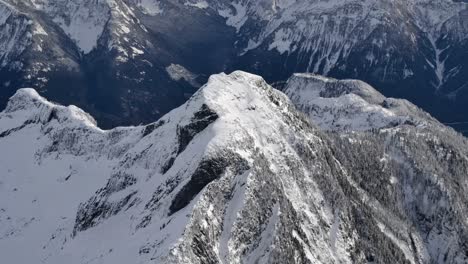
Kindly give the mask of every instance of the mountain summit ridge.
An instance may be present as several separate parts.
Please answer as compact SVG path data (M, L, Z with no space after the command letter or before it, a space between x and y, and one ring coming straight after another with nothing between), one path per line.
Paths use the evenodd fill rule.
M352 1L336 0L298 1L182 0L112 0L75 2L68 0L3 0L0 15L0 66L0 109L4 106L17 87L34 87L40 94L60 103L77 105L89 112L106 128L152 122L183 103L214 73L239 69L261 75L270 83L287 80L294 72L310 72L340 79L360 79L378 88L385 96L408 99L445 123L464 122L466 117L468 59L465 55L468 27L467 3L448 0L376 1Z
M21 90L13 97L7 111L0 113L0 237L0 253L6 262L29 262L39 259L47 263L80 263L97 260L103 263L330 263L348 263L382 261L415 263L437 261L463 263L468 259L465 242L468 235L467 208L462 206L468 201L466 173L468 166L467 140L451 129L429 122L424 126L407 123L361 131L323 131L298 110L286 95L272 88L259 76L238 71L213 76L187 103L148 125L101 130L80 116L74 107L64 107L49 103L29 89ZM297 75L288 83L302 85L298 80L306 75ZM346 81L341 85L357 83Z

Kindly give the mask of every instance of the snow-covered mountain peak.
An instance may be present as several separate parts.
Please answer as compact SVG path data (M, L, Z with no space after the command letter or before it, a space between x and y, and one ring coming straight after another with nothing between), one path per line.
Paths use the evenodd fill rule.
M264 137L271 137L281 131L287 130L288 125L284 118L291 119L291 112L296 111L287 96L273 89L259 76L240 71L229 74L220 74L212 75L204 86L182 107L170 113L161 120L176 120L180 117L179 126L193 127L194 120L199 119L203 120L210 119L213 124L211 131L208 146L215 146L215 150L222 146L228 146L236 142L249 139L254 146L271 146L273 156L274 143L263 143Z
M48 102L31 89L23 89L11 98L8 109L0 114L0 254L6 263L32 263L39 259L45 263L154 263L171 264L194 263L341 263L392 262L426 263L443 256L454 263L464 263L467 257L465 253L466 220L466 185L462 179L468 165L466 142L455 134L429 126L426 132L414 125L401 130L357 133L351 135L321 132L295 108L287 96L267 85L261 77L241 72L215 75L185 104L148 126L122 127L104 131L88 125L81 119L83 111ZM294 83L308 85L326 83L336 87L339 81L306 75L295 75ZM348 96L360 97L349 91L360 91L361 83L352 82L355 87L338 89L337 98L330 95L323 100L338 99Z
M249 110L255 112L270 112L276 110L271 106L285 105L285 101L289 101L286 96L274 90L268 85L264 79L259 76L240 71L236 71L230 74L221 73L211 76L208 81L186 104L186 108L198 108L204 104L221 116L238 117L248 114Z
M249 111L259 112L260 111L271 112L271 107L272 101L264 99L276 100L275 103L280 104L280 101L288 100L285 96L271 89L261 77L240 71L228 75L223 73L211 76L206 84L182 107L175 110L162 119L165 123L166 119L173 120L178 123L187 125L193 122L193 117L200 113L201 110L206 110L214 115L226 118L228 120L236 120L241 118ZM98 129L96 122L90 115L79 108L75 106L65 106L54 104L38 94L33 88L24 88L18 90L10 99L3 113L4 117L24 123L32 122L37 123L46 123L56 119L63 126L65 122L80 126L84 125L89 127Z
M264 95L267 93L274 93L264 79L259 76L240 71L236 71L228 75L223 73L211 76L206 85L201 88L201 93L207 101L207 103L215 105L227 111L231 108L235 108L248 107L248 104L252 104L261 98L261 99L265 99Z
M35 89L29 88L22 88L17 91L10 99L5 111L9 113L19 110L33 110L34 107L37 107L37 104L44 104L49 106L53 105L37 93Z
M315 149L324 148L323 143L307 120L296 111L286 96L268 86L262 78L242 72L235 72L229 75L223 74L215 75L183 106L171 112L155 123L145 126L122 128L104 131L87 126L73 126L55 121L53 110L66 112L68 108L49 103L30 89L21 89L11 100L7 110L0 114L0 150L16 145L16 151L10 155L0 154L0 168L7 168L8 174L1 174L1 181L17 184L14 190L0 193L0 207L9 219L0 218L0 253L6 260L16 259L26 262L35 259L44 259L49 263L61 263L72 255L72 263L81 263L105 252L100 258L106 263L115 263L120 260L147 262L151 259L159 263L185 263L185 259L198 255L192 245L199 237L196 230L225 229L214 237L204 237L203 247L210 251L220 251L218 258L227 263L251 262L257 259L272 259L273 255L255 253L256 244L281 243L263 239L273 235L283 240L290 218L279 219L279 199L287 206L290 194L294 193L295 184L276 190L279 174L290 183L296 178L286 166L288 160L302 163L295 152L298 144L308 144ZM252 213L271 222L269 228L254 224L249 218ZM8 249L20 244L29 251L28 255L20 255ZM242 243L244 229L249 229L251 243ZM37 212L48 212L47 208L55 208L47 217L32 216ZM86 186L83 191L70 192L72 186ZM20 158L29 162L21 168L15 161ZM258 196L259 187L273 190ZM29 221L27 228L21 227L21 218ZM256 212L258 199L262 199L261 211ZM20 203L9 203L18 196L22 197ZM115 239L101 243L112 233ZM28 179L23 182L15 182L17 177ZM52 233L57 239L48 243ZM133 241L131 245L118 241ZM30 186L27 182L39 182ZM296 173L303 173L298 167ZM41 122L24 122L28 120Z
M312 74L296 74L289 79L285 88L285 92L299 109L308 114L313 121L326 130L351 130L358 131L375 129L379 128L392 127L401 124L422 124L432 119L429 115L407 101L398 99L386 98L371 86L364 82L357 80L338 80Z
M24 124L33 123L46 123L55 120L60 123L61 126L67 125L82 126L87 126L92 128L96 128L97 123L91 116L76 106L69 106L67 107L55 104L48 101L37 93L33 88L24 88L18 90L10 99L4 112L6 114L11 118L8 118ZM5 123L0 121L3 128L9 127Z

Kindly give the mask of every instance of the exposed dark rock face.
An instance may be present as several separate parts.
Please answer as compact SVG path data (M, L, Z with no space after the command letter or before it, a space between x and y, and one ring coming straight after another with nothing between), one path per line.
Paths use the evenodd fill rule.
M160 121L145 126L145 128L142 135L144 137L149 135L155 130L161 126L165 124L165 122L164 120L160 120Z
M189 180L176 195L169 208L170 212L168 213L171 215L182 209L190 203L194 197L200 193L208 184L215 180L220 178L227 169L233 170L234 174L238 175L248 170L248 163L237 155L232 153L220 153L214 157L202 161Z
M178 154L184 151L187 146L192 140L195 136L206 128L211 124L218 119L218 115L214 112L205 104L203 104L200 110L195 113L189 124L179 127L177 132L179 145L178 150Z
M118 173L111 176L106 186L98 191L90 200L80 205L77 214L73 231L73 235L75 235L79 232L84 231L98 224L107 218L117 214L127 206L131 206L135 204L128 204L136 193L136 191L130 193L117 201L109 201L110 196L113 194L126 189L136 183L136 179L134 176L123 173Z

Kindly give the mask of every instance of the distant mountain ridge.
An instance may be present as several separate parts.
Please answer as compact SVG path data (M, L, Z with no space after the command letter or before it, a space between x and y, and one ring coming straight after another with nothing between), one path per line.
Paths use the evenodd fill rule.
M376 87L387 96L407 99L423 108L445 123L466 122L468 118L465 106L468 101L467 80L468 11L466 3L449 0L373 1L313 0L210 1L206 0L89 0L77 2L62 0L2 0L0 4L0 66L0 105L4 105L18 87L36 87L40 93L65 104L76 104L92 113L103 127L114 127L118 125L148 123L180 105L204 83L211 74L222 71L245 70L259 74L271 83L287 80L294 72L310 72L337 78L361 79Z
M238 10L248 10L242 13L247 18L237 18L243 23L239 30L241 39L238 44L243 51L238 68L257 73L272 82L286 79L294 72L311 72L338 78L361 79L377 87L387 96L405 98L429 111L438 118L445 121L468 121L465 105L467 101L468 69L466 65L468 36L468 16L467 5L449 0L440 1L423 0L419 1L273 1L274 5L268 5L271 1L239 2Z

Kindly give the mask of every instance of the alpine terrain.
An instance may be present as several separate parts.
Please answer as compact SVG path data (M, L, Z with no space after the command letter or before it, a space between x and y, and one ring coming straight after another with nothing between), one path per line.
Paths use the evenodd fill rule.
M361 79L376 87L385 95L409 100L460 131L466 131L468 95L468 2L452 0L224 0L0 0L0 110L5 107L9 97L20 87L34 87L41 95L63 104L75 104L94 115L102 127L109 128L121 125L149 123L182 104L214 73L240 69L259 74L279 89L294 72L310 72L337 78Z
M409 101L387 98L366 83L354 80L338 80L311 74L294 74L282 87L284 93L274 89L259 76L237 71L230 74L214 74L186 103L165 115L156 122L144 125L103 130L89 114L74 106L65 107L48 101L32 89L19 89L9 100L4 111L0 113L0 257L2 263L225 263L468 263L468 140L452 129L445 126ZM59 54L66 52L51 42L46 46ZM160 9L149 9L152 13L167 12L161 1ZM285 7L286 3L277 1L278 9ZM73 63L63 56L63 64ZM63 38L56 32L51 37ZM13 16L24 17L19 11Z

